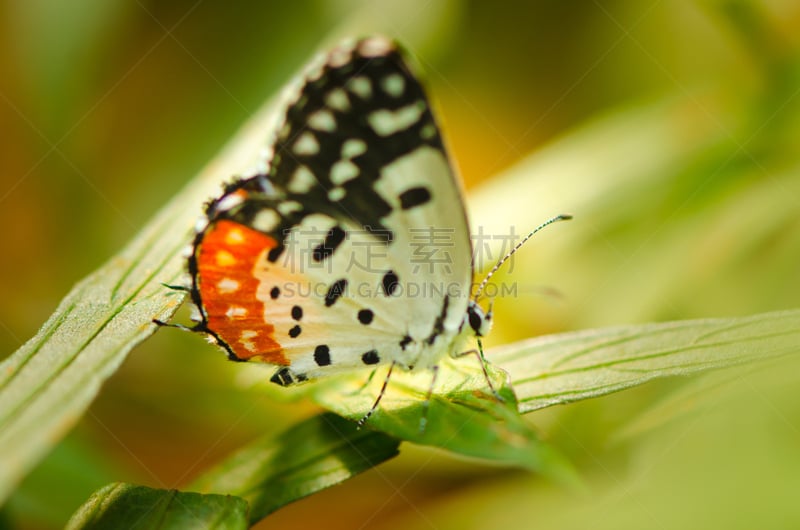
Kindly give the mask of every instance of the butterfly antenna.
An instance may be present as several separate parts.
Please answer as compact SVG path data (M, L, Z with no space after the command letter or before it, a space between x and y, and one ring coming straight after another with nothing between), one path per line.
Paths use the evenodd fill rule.
M514 246L506 255L502 257L490 271L478 287L474 299L476 302L481 297L482 292L492 277L505 262L515 253L535 234L549 225L559 221L569 220L572 219L572 215L562 214L551 218L544 222L533 230Z

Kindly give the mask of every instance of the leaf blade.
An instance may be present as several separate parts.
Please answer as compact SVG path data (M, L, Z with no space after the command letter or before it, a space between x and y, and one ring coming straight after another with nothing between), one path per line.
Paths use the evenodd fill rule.
M726 319L703 319L587 330L536 338L495 349L488 354L492 361L508 370L520 403L520 411L524 413L555 405L603 395L641 384L657 378L680 375L688 375L712 369L782 356L800 351L800 309Z

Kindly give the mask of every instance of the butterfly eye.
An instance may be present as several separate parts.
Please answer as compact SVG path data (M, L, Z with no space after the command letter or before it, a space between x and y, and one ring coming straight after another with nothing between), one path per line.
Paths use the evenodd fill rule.
M478 336L482 336L484 326L485 316L482 310L478 305L471 301L467 310L467 316L469 325L477 337Z

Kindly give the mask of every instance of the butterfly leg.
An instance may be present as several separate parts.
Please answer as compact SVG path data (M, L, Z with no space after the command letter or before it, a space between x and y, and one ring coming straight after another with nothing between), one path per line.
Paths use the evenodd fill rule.
M153 323L160 327L169 327L177 329L184 331L188 331L192 332L199 330L195 327L192 327L179 324L175 324L167 323L158 319L152 319ZM191 290L189 287L178 285L167 284L162 282L161 285L173 291L186 292L190 292Z
M187 292L191 292L191 288L187 287L187 286L171 284L163 283L162 281L161 285L169 289L174 291Z
M419 425L419 433L424 434L427 424L429 407L435 384L437 380L439 371L439 365L435 365L431 368L432 374L433 372L431 383L423 403L423 411Z
M495 388L490 378L486 367L487 363L483 351L482 343L479 337L477 339L478 349L472 349L457 354L452 357L459 358L468 355L476 355L482 369L486 382L494 397L500 402L504 402L505 400Z
M346 395L351 396L359 394L365 390L369 385L374 377L378 369L373 369L368 377L364 383L357 389L353 391L346 394Z
M159 327L167 327L181 330L182 331L194 332L197 331L197 328L193 326L187 326L180 324L167 323L157 319L152 319L152 322Z
M375 401L370 409L362 418L358 420L357 425L359 429L364 425L369 418L375 411L384 395L391 375L396 362L392 362L390 366L385 379L376 400Z

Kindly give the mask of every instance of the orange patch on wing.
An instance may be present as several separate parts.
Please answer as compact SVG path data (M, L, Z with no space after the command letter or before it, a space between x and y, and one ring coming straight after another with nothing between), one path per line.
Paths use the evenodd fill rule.
M207 318L207 327L226 343L240 359L256 359L272 364L289 365L281 346L274 338L274 326L264 320L264 303L255 296L260 282L254 275L255 268L269 250L277 246L276 241L269 236L232 221L221 220L214 223L206 232L201 243L197 257L200 295Z

